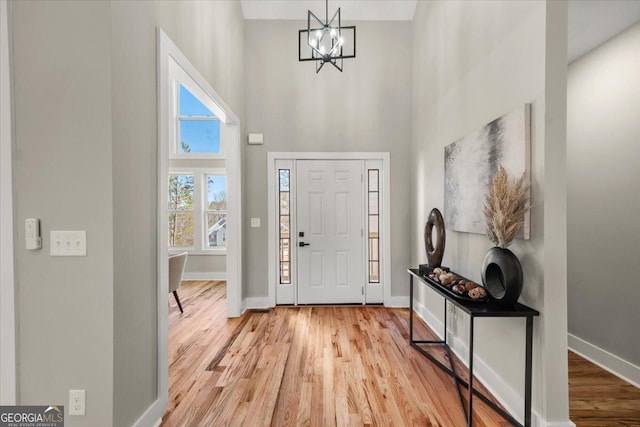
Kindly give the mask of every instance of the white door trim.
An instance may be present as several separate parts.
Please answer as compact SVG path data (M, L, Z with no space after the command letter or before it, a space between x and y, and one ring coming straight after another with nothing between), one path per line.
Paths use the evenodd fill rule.
M13 165L12 102L12 88L10 60L10 29L9 8L7 0L0 0L0 150L0 405L15 405L17 401L16 356L16 324L14 254L13 182L12 175Z
M268 293L267 300L270 307L276 307L276 285L278 278L277 262L278 240L276 225L277 208L276 204L277 184L275 177L277 159L278 160L380 160L382 164L382 189L383 195L382 211L383 215L381 227L382 235L380 240L382 260L381 268L384 293L384 306L393 304L390 289L391 265L390 232L391 234L390 217L390 154L386 152L268 152L268 249Z
M169 221L166 200L169 157L169 128L170 124L169 87L169 60L174 60L226 114L226 124L231 125L232 133L226 153L227 187L227 215L228 219L227 234L226 274L227 286L227 312L229 317L238 317L241 313L242 304L241 291L242 287L241 206L241 171L240 120L229 107L160 27L157 32L158 136L158 191L157 266L158 288L157 302L158 346L158 398L136 425L144 425L148 422L154 422L164 414L168 400L169 383L168 374L168 261L168 231L166 225Z

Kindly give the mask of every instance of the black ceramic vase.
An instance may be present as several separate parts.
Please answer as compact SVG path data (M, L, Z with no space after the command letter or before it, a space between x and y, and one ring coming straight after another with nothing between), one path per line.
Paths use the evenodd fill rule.
M516 256L509 249L497 247L493 247L486 254L483 262L482 271L482 282L490 298L494 301L505 306L513 306L517 302L523 287L523 276L521 264Z

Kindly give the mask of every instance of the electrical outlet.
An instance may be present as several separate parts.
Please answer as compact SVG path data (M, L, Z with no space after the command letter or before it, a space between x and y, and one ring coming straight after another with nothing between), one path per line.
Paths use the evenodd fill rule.
M85 415L85 404L86 390L69 390L69 415Z
M453 319L457 319L457 307L454 305L450 303L448 303L448 312L451 318Z

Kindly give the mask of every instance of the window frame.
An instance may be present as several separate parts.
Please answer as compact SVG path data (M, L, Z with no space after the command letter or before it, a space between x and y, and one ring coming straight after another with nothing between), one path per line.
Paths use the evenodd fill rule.
M168 172L167 179L172 175L193 175L194 179L194 201L193 205L194 219L194 245L191 247L172 247L168 246L169 254L177 254L185 251L192 255L227 255L227 246L208 247L205 231L208 229L207 222L207 184L206 180L209 175L225 176L228 191L228 181L226 168L180 167L174 167L170 166ZM228 206L224 213L228 216ZM169 227L169 221L165 226Z
M169 133L170 137L169 146L169 159L226 159L226 143L228 130L226 126L227 120L223 110L208 97L206 93L184 70L177 66L171 68L170 72L171 78L171 89L169 92L169 101L172 108L169 123ZM181 152L179 146L181 141L180 134L180 121L219 121L220 125L220 151L217 153L187 153ZM184 86L191 94L215 115L215 118L204 116L181 116L179 111L180 105L180 85Z

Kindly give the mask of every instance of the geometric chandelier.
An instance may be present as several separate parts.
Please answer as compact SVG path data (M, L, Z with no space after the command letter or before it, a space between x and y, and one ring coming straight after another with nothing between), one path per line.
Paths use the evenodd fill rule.
M316 61L316 73L318 73L326 63L330 63L337 69L342 72L343 70L343 60L356 57L356 26L341 26L341 11L340 7L329 21L328 0L326 0L326 21L322 21L310 10L308 11L307 28L299 31L299 61Z

